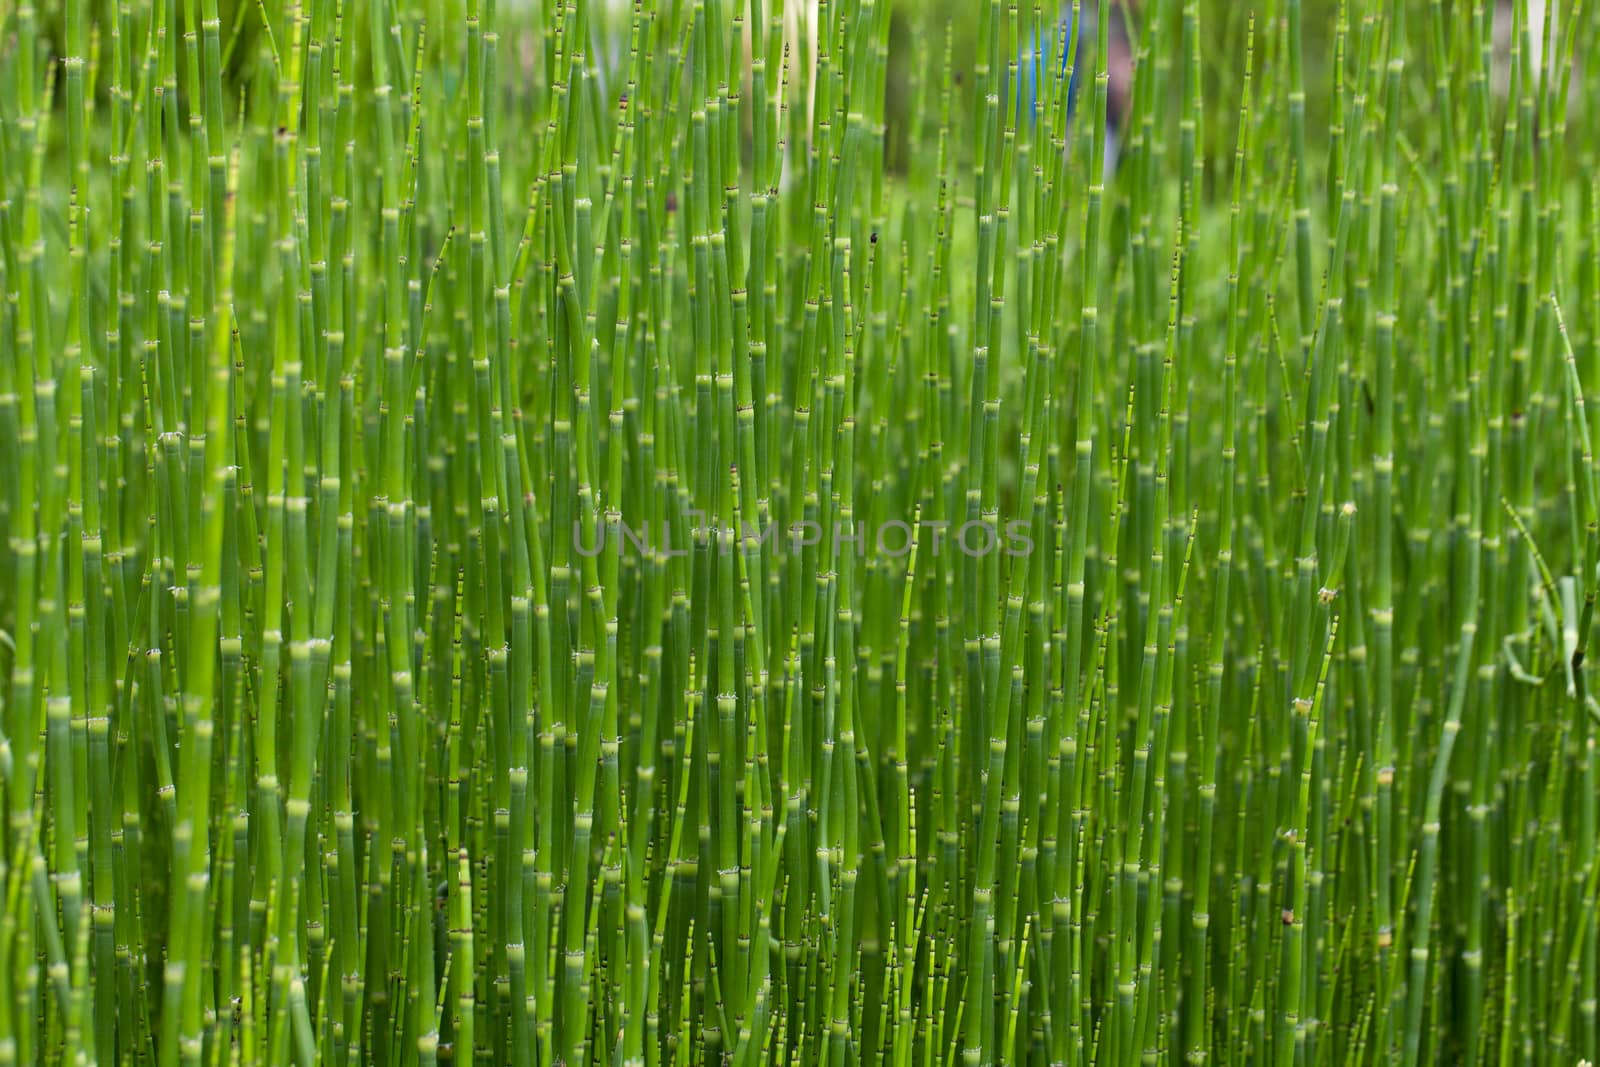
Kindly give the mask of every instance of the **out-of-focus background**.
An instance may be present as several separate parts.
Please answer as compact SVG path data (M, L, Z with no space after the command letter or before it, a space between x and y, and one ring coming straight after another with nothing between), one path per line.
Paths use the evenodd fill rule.
M954 108L951 120L960 132L970 132L973 74L979 65L980 22L988 0L888 0L892 7L886 110L888 122L886 146L890 171L903 175L914 168L905 127L911 121L922 79L940 79L947 48L952 72L970 106ZM1271 38L1284 32L1289 0L1200 0L1201 58L1208 115L1215 119L1204 132L1210 159L1231 153L1234 136L1232 121L1240 96L1248 21L1256 21L1258 67L1275 54ZM1317 142L1326 139L1334 84L1333 44L1341 11L1349 12L1348 0L1300 0L1308 134ZM1502 101L1509 68L1515 0L1404 0L1414 56L1427 53L1434 16L1457 31L1479 14L1493 25L1495 90ZM1086 12L1103 5L1122 11L1133 31L1135 51L1153 13L1165 5L1171 13L1171 25L1157 27L1157 48L1168 48L1176 65L1182 3L1160 5L1148 0L1079 0ZM1529 44L1535 65L1540 65L1546 14L1555 20L1558 39L1570 29L1560 23L1573 4L1547 5L1546 0L1524 0ZM633 0L603 0L597 7L615 62L624 59ZM1042 27L1072 20L1073 0L1015 0L1019 25ZM806 42L809 57L815 57L819 0L802 0L784 5L789 39ZM1568 113L1574 121L1581 113L1585 94L1581 90L1585 40L1574 41L1575 82ZM1425 131L1432 110L1427 101L1417 100L1408 120ZM1349 26L1347 74L1353 72L1357 26ZM531 11L549 0L510 0L511 7ZM1012 0L995 0L998 11L1006 12ZM1129 71L1114 68L1112 78L1129 78ZM1092 36L1083 61L1093 63ZM1453 42L1464 40L1467 34L1452 31ZM1465 56L1451 56L1453 62L1465 63Z
M912 164L904 131L925 81L941 79L946 49L962 103L951 114L958 143L969 128L982 13L990 0L887 0L892 6L886 110L889 170L905 174ZM1232 131L1226 127L1239 96L1248 18L1256 17L1258 66L1273 57L1272 37L1282 31L1290 0L1201 0L1202 60L1207 111L1216 118L1204 131L1210 156L1231 151ZM1300 0L1308 132L1325 136L1333 87L1332 45L1342 0ZM282 27L296 0L219 0L223 42L236 92L251 81L253 66L269 58L261 40L266 19ZM1434 13L1449 26L1474 18L1476 4L1493 20L1498 88L1503 94L1515 0L1404 0L1415 54L1425 54ZM540 78L541 24L552 23L558 0L498 0L496 22L514 46L501 52L507 62L521 67L521 81ZM626 61L635 0L588 0L594 54L603 73L620 73ZM440 0L423 5L405 5L401 21L416 21L419 7L427 10L429 50L459 50L467 0ZM815 62L819 0L792 0L785 5L792 85L801 63ZM1172 25L1158 28L1158 48L1177 49L1181 4L1156 5L1149 0L1081 0L1087 10L1101 3L1126 10L1137 45L1152 12L1165 5ZM1072 0L1021 0L1015 5L1019 25L1041 26L1071 18ZM46 0L38 5L44 47L64 36L62 5ZM1547 0L1523 0L1532 28L1528 44L1538 57ZM346 21L356 33L367 35L371 13L380 6L360 1L346 3ZM132 41L142 41L151 5L135 4L127 25ZM659 0L652 7L671 22L696 0ZM107 27L120 0L97 0L102 10L92 22ZM749 18L756 9L767 19L773 4L736 0ZM157 0L169 5L169 23L182 25L182 0ZM1411 120L1426 125L1427 101L1416 101ZM1581 86L1584 42L1579 39L1573 48ZM1577 118L1586 93L1571 93L1571 116ZM1573 6L1565 2L1550 10L1558 18ZM510 93L520 81L501 72ZM1003 14L1012 0L993 0ZM112 43L101 39L100 48L108 53ZM412 39L407 26L397 39ZM1451 33L1456 43L1467 35Z

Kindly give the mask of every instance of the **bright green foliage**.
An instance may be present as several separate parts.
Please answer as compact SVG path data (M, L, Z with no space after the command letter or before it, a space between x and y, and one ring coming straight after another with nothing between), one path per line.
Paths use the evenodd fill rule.
M1110 84L1109 10L1066 70L1043 58L1031 108L1016 57L1062 47L1056 2L976 0L976 42L890 0L498 0L3 0L0 31L0 1065L661 1064L1568 1064L1599 1059L1600 714L1586 657L1600 584L1600 472L1590 391L1600 389L1600 147L1580 103L1600 99L1593 12L1578 0L1508 4L1498 35L1492 0L1339 0L1339 5L1132 2L1133 84ZM1129 96L1117 164L1103 165L1108 103Z

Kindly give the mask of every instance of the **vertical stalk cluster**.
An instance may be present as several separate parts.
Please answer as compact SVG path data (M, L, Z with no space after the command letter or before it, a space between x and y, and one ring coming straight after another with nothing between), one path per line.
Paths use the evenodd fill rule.
M1587 657L1600 590L1600 472L1589 389L1600 384L1600 153L1589 128L1595 12L1581 1L1270 0L1254 13L1187 0L984 0L944 12L889 0L16 0L0 13L0 1065L575 1064L1567 1064L1600 1061L1600 712Z

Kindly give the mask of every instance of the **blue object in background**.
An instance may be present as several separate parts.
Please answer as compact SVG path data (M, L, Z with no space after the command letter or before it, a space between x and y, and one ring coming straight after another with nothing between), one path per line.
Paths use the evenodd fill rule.
M1075 39L1078 44L1077 62L1073 64L1067 90L1067 114L1069 118L1075 113L1077 97L1085 65L1092 62L1095 45L1093 38L1093 14L1080 8L1077 27L1073 26L1074 12L1070 5L1064 10L1060 23L1062 42L1058 68L1053 77L1064 76L1073 60L1072 50ZM1025 51L1019 58L1018 67L1022 73L1030 122L1038 121L1038 85L1040 80L1050 75L1046 53L1049 49L1050 36L1036 30Z
M1065 77L1071 67L1067 88L1066 112L1069 125L1075 113L1083 72L1093 67L1096 43L1098 5L1109 0L1081 0L1075 24L1073 7L1068 3L1059 22L1061 47L1057 70L1051 73L1047 64L1052 34L1036 32L1018 61L1020 76L1025 80L1018 95L1018 122L1038 123L1038 86L1044 77ZM1121 114L1117 102L1118 94L1113 86L1106 117L1103 176L1109 181L1116 169L1119 157ZM1128 77L1127 69L1116 62L1116 44L1122 37L1122 23L1115 16L1110 28L1113 54L1109 57L1111 80ZM1020 112L1025 101L1027 108L1026 116ZM1067 150L1071 150L1072 138L1067 138Z

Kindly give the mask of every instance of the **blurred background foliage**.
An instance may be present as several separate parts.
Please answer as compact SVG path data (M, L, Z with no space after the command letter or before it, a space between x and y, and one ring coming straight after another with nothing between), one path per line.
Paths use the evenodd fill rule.
M1014 0L887 0L892 5L887 84L885 145L887 174L914 185L933 178L932 159L921 160L939 141L941 89L948 75L953 95L947 141L959 174L970 173L981 58L978 54L983 9L992 1L1003 16ZM1200 133L1208 195L1225 189L1236 135L1248 25L1255 19L1255 65L1262 72L1284 61L1288 0L1201 0L1204 125ZM464 72L466 0L437 0L405 6L399 25L373 27L365 0L344 0L345 29L364 43L385 39L395 69L409 70L421 22L426 20L424 69L444 99L456 99ZM291 43L272 40L266 26L288 27L297 0L218 0L232 114L248 109L251 96L276 94L271 52ZM558 6L572 0L496 0L496 21L502 37L498 83L508 98L502 114L533 114L525 105L544 96L545 58ZM1353 21L1345 0L1301 0L1307 143L1316 166L1325 167L1333 112L1336 27L1341 16ZM1467 33L1453 30L1480 13L1508 26L1514 2L1527 4L1538 27L1545 0L1399 0L1405 5L1411 70L1430 61L1434 25L1445 27L1452 61L1465 69ZM113 43L99 32L120 9L124 41L142 49L153 14L164 5L168 24L183 33L199 5L188 0L94 0L95 47L104 53L93 91L103 105ZM626 68L635 0L582 0L588 7L593 50L606 95L614 105L623 88L615 73ZM1179 64L1181 5L1139 0L1082 0L1086 8L1101 3L1122 7L1133 30L1135 60ZM1401 121L1402 147L1418 175L1439 144L1431 70L1410 78ZM818 0L787 0L791 107L801 107L797 69L814 58ZM1596 15L1581 4L1569 122L1582 121L1585 98L1600 89L1582 56ZM1020 42L1032 26L1049 26L1071 16L1071 0L1015 0ZM65 21L61 0L38 0L41 64L58 62ZM665 25L678 25L684 8L736 4L748 12L771 12L773 0L656 0L651 6ZM1268 118L1266 151L1270 160L1283 100L1257 109ZM1179 79L1170 78L1170 105L1156 109L1161 121L1177 124ZM1587 174L1595 160L1569 157L1565 164L1574 175ZM64 124L54 124L51 154L65 154ZM350 79L358 92L371 85L370 70L362 69ZM179 96L188 92L181 63L173 75ZM1171 25L1149 25L1154 11L1169 14ZM1348 25L1349 50L1353 53L1360 26ZM1356 58L1346 55L1344 69L1353 84ZM1507 63L1503 39L1497 46L1497 70ZM55 88L58 105L65 100L59 76ZM1379 101L1370 101L1369 114L1376 119ZM90 126L100 136L104 123Z

